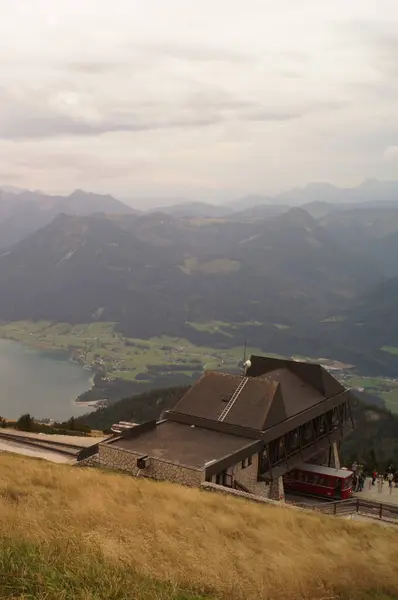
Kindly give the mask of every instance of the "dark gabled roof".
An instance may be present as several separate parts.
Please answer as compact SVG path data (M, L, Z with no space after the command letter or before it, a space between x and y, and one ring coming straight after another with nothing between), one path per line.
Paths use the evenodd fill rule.
M112 446L158 459L162 459L177 464L197 469L204 469L210 461L218 461L227 456L242 451L249 456L254 453L249 450L255 446L255 442L251 440L237 436L165 420L160 422L133 438L119 438L109 442Z
M172 412L216 422L221 420L226 424L244 427L259 431L264 431L298 415L345 391L344 387L321 366L317 364L297 362L289 360L251 356L251 367L247 370L246 377L216 372L206 372L175 406ZM236 397L225 416L223 412L235 393Z
M319 364L302 362L291 360L254 356L250 358L251 365L246 374L251 377L279 383L278 392L267 418L266 428L272 427L285 420L293 417L304 411L312 408L320 403L345 391L344 387Z
M214 421L218 421L231 398L244 379L242 376L234 375L218 372L208 371L193 385L173 409L173 411L184 414L207 419ZM272 381L261 378L248 378L242 390L228 413L223 420L226 423L238 425L262 431L264 424L278 386Z
M251 365L246 374L251 377L259 377L276 370L284 368L297 375L302 382L316 389L326 398L330 398L344 391L344 386L319 364L267 357L252 355L250 358Z

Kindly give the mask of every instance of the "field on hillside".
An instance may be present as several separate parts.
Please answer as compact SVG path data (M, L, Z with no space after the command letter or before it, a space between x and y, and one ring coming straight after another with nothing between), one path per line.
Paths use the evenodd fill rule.
M206 369L236 369L243 356L243 347L234 347L224 350L195 345L184 339L165 336L151 338L147 340L132 338L126 338L116 331L114 323L98 323L74 325L62 323L20 321L0 325L0 336L22 342L46 350L60 349L70 352L76 360L95 369L101 369L109 377L146 382L151 381L153 375L161 373L180 373L188 376ZM247 353L263 353L259 348L248 348ZM218 325L208 324L209 329ZM220 323L221 327L227 327L226 323Z
M267 507L239 499L97 470L55 465L36 460L2 454L0 458L0 597L45 600L55 599L104 600L272 600L277 597L286 600L334 599L377 600L397 598L398 593L398 574L396 570L398 539L396 530L369 523L362 524L285 508Z
M168 378L174 385L176 376L178 385L188 385L205 370L219 369L231 372L236 371L241 363L244 349L238 346L227 349L215 349L208 346L196 345L185 339L167 336L154 337L149 339L126 338L116 331L114 323L96 323L75 325L61 323L20 321L0 325L0 337L12 339L45 350L64 350L79 362L101 372L109 379L125 380L137 385L142 384L145 389L161 381L162 387L167 386ZM387 408L398 415L398 381L382 377L367 377L354 375L351 365L345 365L334 360L295 356L295 360L313 361L341 369L343 383L348 386L364 390L383 399ZM220 321L213 321L206 323L186 323L194 330L209 334L220 333L228 339L233 337L234 329L239 326ZM259 348L247 347L247 354L266 354L270 356L278 357L278 355ZM248 322L239 325L262 326L257 322ZM286 326L278 324L273 325L278 328ZM108 397L109 392L99 397ZM90 396L87 400L99 399ZM133 393L139 393L139 389L135 389Z
M390 411L398 414L398 380L381 377L366 377L354 375L344 379L343 383L347 386L381 397L385 403L385 407Z

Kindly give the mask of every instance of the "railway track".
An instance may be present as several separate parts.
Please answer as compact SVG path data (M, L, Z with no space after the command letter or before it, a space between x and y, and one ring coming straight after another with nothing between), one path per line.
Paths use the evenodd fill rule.
M83 446L45 439L39 439L21 435L0 432L0 439L15 444L32 447L61 454L75 458L84 447Z

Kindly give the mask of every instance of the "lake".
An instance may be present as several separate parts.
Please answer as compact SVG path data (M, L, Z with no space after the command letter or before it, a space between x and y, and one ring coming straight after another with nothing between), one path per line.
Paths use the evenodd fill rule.
M10 340L0 339L0 416L10 419L16 419L24 413L29 413L37 419L48 417L62 422L72 416L78 416L94 409L88 407L80 407L73 402L78 395L91 388L93 374L79 365L70 361L65 353L59 352L45 352Z

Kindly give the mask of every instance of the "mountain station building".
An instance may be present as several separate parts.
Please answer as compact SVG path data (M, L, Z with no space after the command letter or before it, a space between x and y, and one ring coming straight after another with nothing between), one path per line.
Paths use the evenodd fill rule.
M321 365L252 355L242 376L213 371L206 372L186 393L171 410L166 411L160 422L152 421L123 429L119 433L99 444L96 449L99 465L128 472L135 476L145 477L198 487L205 481L267 498L283 500L283 475L305 461L340 468L339 445L346 432L353 427L350 405L351 393L327 371Z

